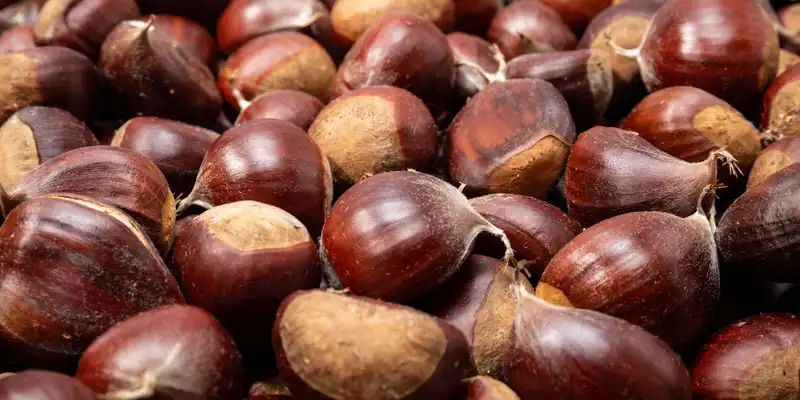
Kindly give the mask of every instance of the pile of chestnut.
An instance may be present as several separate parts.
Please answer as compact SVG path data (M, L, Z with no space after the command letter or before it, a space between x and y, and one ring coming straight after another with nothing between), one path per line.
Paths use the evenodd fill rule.
M800 398L800 271L800 3L759 0L0 0L0 399L45 400L278 400L283 399L418 400L779 400Z

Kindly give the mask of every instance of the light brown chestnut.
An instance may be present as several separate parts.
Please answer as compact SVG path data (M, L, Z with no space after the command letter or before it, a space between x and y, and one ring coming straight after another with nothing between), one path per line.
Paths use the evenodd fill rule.
M235 123L237 125L248 121L260 119L274 119L283 120L292 123L307 131L319 113L325 106L319 99L307 93L294 90L278 90L267 92L257 97L245 107L239 115Z
M33 27L29 25L24 25L10 28L0 33L0 53L9 53L25 51L37 47L34 37Z
M800 161L800 136L790 136L785 138L781 139L770 145L760 154L754 163L747 182L747 187L751 188L756 186L777 172L787 167Z
M800 65L794 65L783 72L768 88L763 98L763 103L761 123L762 129L772 137L779 138L786 136L795 135L800 133L800 88Z
M137 0L143 15L156 14L180 16L191 19L200 23L208 29L214 28L218 20L225 9L232 0L171 0L167 1L159 0Z
M511 59L522 54L540 52L572 50L577 46L577 39L571 30L554 10L538 1L516 1L500 10L492 21L488 33L489 40L497 45L507 59Z

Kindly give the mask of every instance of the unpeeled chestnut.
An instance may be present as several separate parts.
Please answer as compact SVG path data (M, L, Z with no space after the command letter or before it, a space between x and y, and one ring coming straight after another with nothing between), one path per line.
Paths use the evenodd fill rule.
M455 8L455 31L462 32L481 36L485 36L492 19L496 14L504 5L504 0L453 0Z
M771 136L779 138L786 136L796 135L800 134L800 101L800 66L796 65L789 68L776 79L769 87L764 95L761 122L762 128L766 130Z
M561 18L574 32L581 33L595 17L611 5L612 0L539 0L544 4L556 11Z
M74 378L60 373L40 370L28 370L0 379L0 398L8 399L45 400L95 400L94 394L90 389Z
M260 119L278 119L293 123L304 130L308 130L312 123L319 113L325 106L319 99L307 93L294 90L278 90L264 93L256 98L243 108L236 121L237 125L248 121Z
M502 54L488 42L480 37L459 32L455 32L447 35L447 40L453 54L456 70L455 89L460 101L463 102L474 95L488 84L504 74L504 60Z
M136 0L143 14L158 14L179 16L189 18L200 23L207 28L214 28L222 13L232 0L171 0L167 1L161 0Z
M775 173L787 167L800 161L800 136L790 136L779 140L765 148L755 161L751 170L747 183L747 187L751 188L756 186Z
M479 376L466 379L467 391L466 400L519 400L519 397L505 384L495 379L483 376Z
M553 9L537 1L517 1L500 10L491 22L488 33L489 40L497 45L507 59L511 59L517 56L528 53L573 50L577 45L577 39L570 29Z
M183 17L168 15L156 15L152 21L155 30L159 30L168 35L171 42L174 46L180 47L182 51L197 58L213 72L217 70L217 58L218 52L215 40L206 28L194 21ZM141 16L138 20L146 23L150 20L151 16Z

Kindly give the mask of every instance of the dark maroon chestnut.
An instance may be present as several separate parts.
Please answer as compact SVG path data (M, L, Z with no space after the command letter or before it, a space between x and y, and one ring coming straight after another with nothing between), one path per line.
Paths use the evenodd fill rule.
M331 95L335 97L340 96L349 91L364 87L385 85L404 88L418 97L428 106L442 106L449 98L453 90L455 77L455 67L452 52L445 36L434 24L416 15L406 12L392 12L381 17L368 29L348 52L338 70L331 88ZM346 4L344 0L336 5Z
M215 207L205 212L185 226L176 241L173 253L173 265L180 270L181 282L187 302L211 312L230 332L247 361L258 362L270 361L271 346L264 338L269 336L280 302L296 290L319 288L322 276L313 239L300 221L290 214L276 207L253 201L241 201Z
M800 132L800 66L795 65L789 68L776 79L769 87L763 99L763 103L761 123L762 127L771 137L780 138L785 136L796 135Z
M24 108L11 116L0 128L0 185L6 192L10 191L25 174L35 169L43 163L67 151L83 147L100 145L92 133L82 122L66 111L55 108L34 106Z
M313 399L454 399L461 389L462 380L474 374L474 367L469 359L469 350L463 334L449 324L413 309L390 303L318 290L296 292L282 303L273 332L273 345L278 355L278 366L281 377L295 397Z
M800 319L794 315L779 313L752 316L723 329L713 335L700 352L692 370L694 400L718 400L775 399L796 397L800 392L797 386L798 372L794 366L797 361L797 347L800 342Z
M350 47L367 31L369 27L376 24L385 14L393 12L404 12L414 14L436 25L444 32L452 31L455 21L455 11L454 0L338 0L331 9L331 25L334 42L341 48L346 49Z
M70 112L82 120L90 119L95 113L101 94L103 84L102 77L89 59L74 50L55 46L48 46L12 53L0 54L0 81L6 82L0 90L0 121L4 121L15 112L27 106L40 105L60 108Z
M460 101L464 101L473 96L494 80L501 80L505 71L505 59L498 49L485 40L479 37L459 32L455 32L447 35L447 40L453 54L456 70L455 89Z
M34 28L35 38L38 45L50 45L67 47L82 53L91 59L96 60L105 39L116 25L124 21L138 17L140 13L135 0L47 0L42 9Z
M594 48L590 49L560 52L552 52L522 55L510 61L507 67L507 77L514 79L522 78L541 79L553 84L563 95L569 107L573 120L579 131L583 131L596 125L601 121L610 103L614 89L614 80L612 68L610 61L611 53L603 49Z
M143 14L159 14L180 16L188 18L198 22L208 29L216 27L216 24L223 12L230 5L231 0L170 0L166 1L162 0L137 0L140 8Z
M288 31L269 34L253 39L236 51L224 64L220 72L218 84L229 104L238 110L243 109L253 99L266 92L280 90L296 90L311 94L324 102L328 99L331 82L336 72L336 66L324 47L311 38L300 33Z
M786 50L781 49L779 57L779 63L777 75L778 77L790 67L796 64L800 63L800 56ZM0 35L0 45L2 42L2 35Z
M472 199L470 203L476 211L492 224L504 231L508 237L516 258L524 262L526 269L537 280L553 256L565 245L583 230L580 224L555 207L543 201L530 197L511 194L493 194ZM480 254L502 257L504 248L488 238L480 237L474 251Z
M310 128L309 134L319 146L330 162L334 180L346 187L379 173L409 169L424 171L431 170L436 160L438 148L438 134L435 122L430 112L422 101L406 90L388 86L377 86L353 90L334 100L321 111Z
M10 28L0 33L0 53L9 53L25 51L37 47L34 37L33 25L24 25Z
M544 4L548 6L558 13L562 20L576 33L582 33L593 19L612 4L612 0L539 0Z
M754 279L778 282L800 282L800 272L795 261L800 255L800 215L797 211L797 205L800 200L800 165L794 164L775 173L757 185L751 187L729 207L721 219L716 234L722 262Z
M136 221L161 253L165 254L171 246L173 229L175 220L175 202L166 180L156 165L145 156L130 150L107 146L91 146L68 151L45 162L39 167L24 175L21 179L2 199L3 214L7 215L21 203L37 195L55 193L68 193L91 198L119 208Z
M170 305L139 314L114 326L92 343L81 357L76 377L101 397L107 399L203 399L215 400L238 399L243 393L243 370L236 346L230 336L213 316L202 309L186 305Z
M178 286L154 247L136 223L120 210L90 199L65 195L44 195L25 201L10 213L0 229L0 244L4 250L0 255L0 277L4 283L0 289L0 296L6 300L6 311L0 318L0 335L8 353L22 364L52 368L75 360L92 341L116 323L141 312L163 305L184 302Z
M500 237L506 245L505 260L510 260L512 253L506 235L477 213L458 189L436 177L413 171L399 171L379 174L361 181L343 194L335 204L324 226L320 243L328 280L334 287L344 286L354 293L390 301L402 301L411 300L438 286L455 273L469 254L478 235L484 232ZM398 212L385 213L388 208Z
M800 161L800 136L790 136L785 138L781 139L770 145L759 155L752 167L747 183L747 187L751 188L756 186L777 172L787 167Z
M6 29L17 26L32 25L36 23L39 17L39 14L44 4L48 0L25 0L21 1L16 1L0 10L0 28Z
M149 117L138 117L130 120L118 129L110 145L129 149L144 155L153 161L164 175L173 193L179 196L189 194L194 186L199 170L206 152L213 142L218 138L219 134L209 130L175 121Z
M248 105L243 109L236 121L237 125L248 121L260 119L274 119L283 120L292 123L307 131L319 113L325 106L318 98L306 93L294 90L278 90L264 93L256 98Z
M466 400L519 400L520 398L507 386L503 383L490 377L482 376L477 376L466 380L467 391Z
M676 0L665 3L654 18L640 48L631 53L637 54L642 76L648 90L653 91L672 86L685 85L703 89L727 102L745 114L749 114L757 109L758 100L776 76L779 56L778 36L768 15L758 2L751 0L711 0L698 3L693 0Z
M486 35L491 21L496 14L504 5L504 0L453 0L455 8L456 22L455 30L461 32L482 36Z
M329 164L319 147L303 130L288 122L276 120L254 120L232 128L215 141L206 153L194 188L188 196L180 202L179 214L194 205L206 208L243 200L252 200L277 206L297 217L314 237L319 234L332 202L332 178Z
M234 0L226 9L219 21L217 27L217 39L222 50L230 54L249 41L261 35L283 30L295 30L308 32L323 42L329 38L330 32L330 16L327 7L319 0L268 1L260 0Z
M133 20L122 22L108 35L102 47L100 57L100 66L120 100L128 115L161 117L189 123L203 124L214 122L220 113L222 100L213 75L202 61L177 47L169 30L155 24L156 16L151 16L148 22Z
M488 33L489 40L497 45L508 60L522 54L540 52L572 50L577 46L577 39L570 29L553 9L537 1L517 1L500 10L491 22Z
M95 395L91 390L79 381L70 376L54 372L38 370L27 370L0 380L0 398L8 399L45 400L95 400Z
M737 168L731 155L722 149L711 153L702 161L694 163L682 160L660 150L634 132L614 128L597 126L581 134L573 146L567 162L566 179L566 195L570 216L587 227L616 215L637 211L661 211L684 217L692 215L707 186L716 184L718 160L730 168Z
M542 80L520 79L490 84L471 99L456 117L449 129L448 145L446 150L451 181L456 185L465 184L465 193L471 196L493 193L514 193L542 198L562 174L575 134L575 128L566 101L554 86Z
M169 36L172 43L189 55L195 56L199 60L213 72L217 70L217 58L218 54L216 42L212 36L206 28L192 20L182 17L167 15L156 15L152 22L155 30L164 32ZM150 16L143 16L137 19L146 23L150 20Z

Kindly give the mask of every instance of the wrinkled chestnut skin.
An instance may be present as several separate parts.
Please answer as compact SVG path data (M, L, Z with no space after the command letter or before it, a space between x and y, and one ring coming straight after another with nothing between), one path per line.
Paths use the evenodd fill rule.
M279 90L265 93L255 99L247 107L243 109L236 121L237 125L248 121L260 119L278 119L293 123L302 129L307 131L319 113L325 106L320 100L313 96L303 92L292 90Z
M6 29L17 26L32 25L36 23L39 17L39 14L44 4L48 0L25 0L21 1L17 1L0 10L0 28Z
M482 36L486 35L491 21L496 14L504 5L504 0L453 0L455 5L456 21L456 25L455 30L461 32Z
M445 153L448 158L450 179L455 185L465 184L465 194L475 196L501 192L543 197L560 176L566 162L567 154L576 134L567 103L555 87L543 80L517 79L504 82L496 82L489 85L470 100L457 116L449 128L448 146Z
M756 186L775 173L787 167L800 161L800 136L790 136L777 141L766 148L758 157L752 167L747 183L747 187L751 188Z
M800 134L800 125L797 120L800 118L800 98L797 94L800 89L800 66L796 65L789 68L783 73L770 85L763 98L761 122L762 129L768 130L773 136L780 137Z
M484 376L478 376L466 380L467 390L466 400L519 400L519 398L510 388L500 381Z
M528 53L573 50L577 45L577 40L574 34L554 10L536 1L518 1L500 10L492 21L488 33L489 40L498 46L507 59L511 59L517 56Z
M33 26L28 25L9 28L0 34L0 53L10 53L28 50L37 47L34 37Z
M249 41L259 36L282 30L292 30L305 31L324 42L330 36L330 19L329 12L325 5L318 0L267 1L261 0L234 0L226 9L219 21L217 27L217 38L220 48L226 53L230 54Z
M231 337L211 314L199 308L187 305L170 305L140 314L114 326L92 343L80 359L76 377L98 394L110 399L123 398L130 393L146 393L149 399L196 399L223 400L240 398L243 392L243 370L237 348Z
M216 23L225 9L226 9L232 0L137 0L140 8L143 15L156 14L172 15L186 17L200 23L209 29L216 27Z
M755 0L711 0L698 3L693 0L675 0L665 4L654 19L643 42L639 59L643 79L649 91L653 91L672 86L686 85L703 89L729 103L746 115L751 115L757 108L758 100L775 77L777 71L779 54L778 37L768 16Z
M800 215L797 211L797 205L800 200L800 165L793 164L764 180L759 184L750 188L729 207L721 219L716 234L716 238L723 264L740 271L753 279L777 282L800 282L800 269L795 262L800 255Z
M455 88L457 96L462 103L482 89L490 82L485 73L494 74L501 73L500 64L497 57L502 55L495 54L496 51L489 42L479 37L459 32L455 32L447 35L447 40L453 54L456 70ZM463 61L480 66L482 71L471 65L464 65Z
M612 0L540 0L543 4L548 6L558 13L561 18L572 30L578 34L582 33L591 21L599 14L612 4Z
M10 376L0 380L0 398L9 399L44 400L95 400L95 395L91 390L73 377L49 371L37 370L28 370Z
M152 22L155 29L167 33L171 41L175 46L179 47L186 53L194 56L210 69L212 72L217 70L217 58L218 52L215 40L206 28L194 21L186 18L168 15L156 15ZM150 21L150 15L138 18L139 21L146 22Z
M798 374L796 366L800 341L800 319L794 315L779 313L772 313L752 316L729 326L715 333L701 350L692 370L694 399L707 400L779 399L796 397L799 393L797 388Z
M11 212L0 229L0 244L4 250L0 255L0 278L4 283L0 293L7 302L7 311L0 320L0 335L8 353L24 365L53 368L66 367L96 338L116 323L141 312L163 305L184 302L176 282L153 246L134 222L117 209L89 199L64 195L45 195L26 201Z
M40 17L34 27L36 43L41 46L49 45L66 47L81 52L94 61L98 58L100 49L105 39L115 26L123 21L136 18L141 14L135 0L48 0L44 5L40 13Z
M583 230L579 223L554 206L532 197L510 194L494 194L471 199L470 203L477 212L493 225L503 230L507 235L518 261L526 260L525 266L534 279L538 279L553 256L565 245ZM482 236L476 244L474 253L502 257L504 250L500 243L487 236Z
M349 91L369 86L377 86L384 85L404 88L420 98L429 108L443 105L450 97L454 88L455 70L453 55L445 36L434 24L416 15L405 12L393 12L385 15L376 21L361 37L347 53L335 76L331 89L331 97L338 97Z

